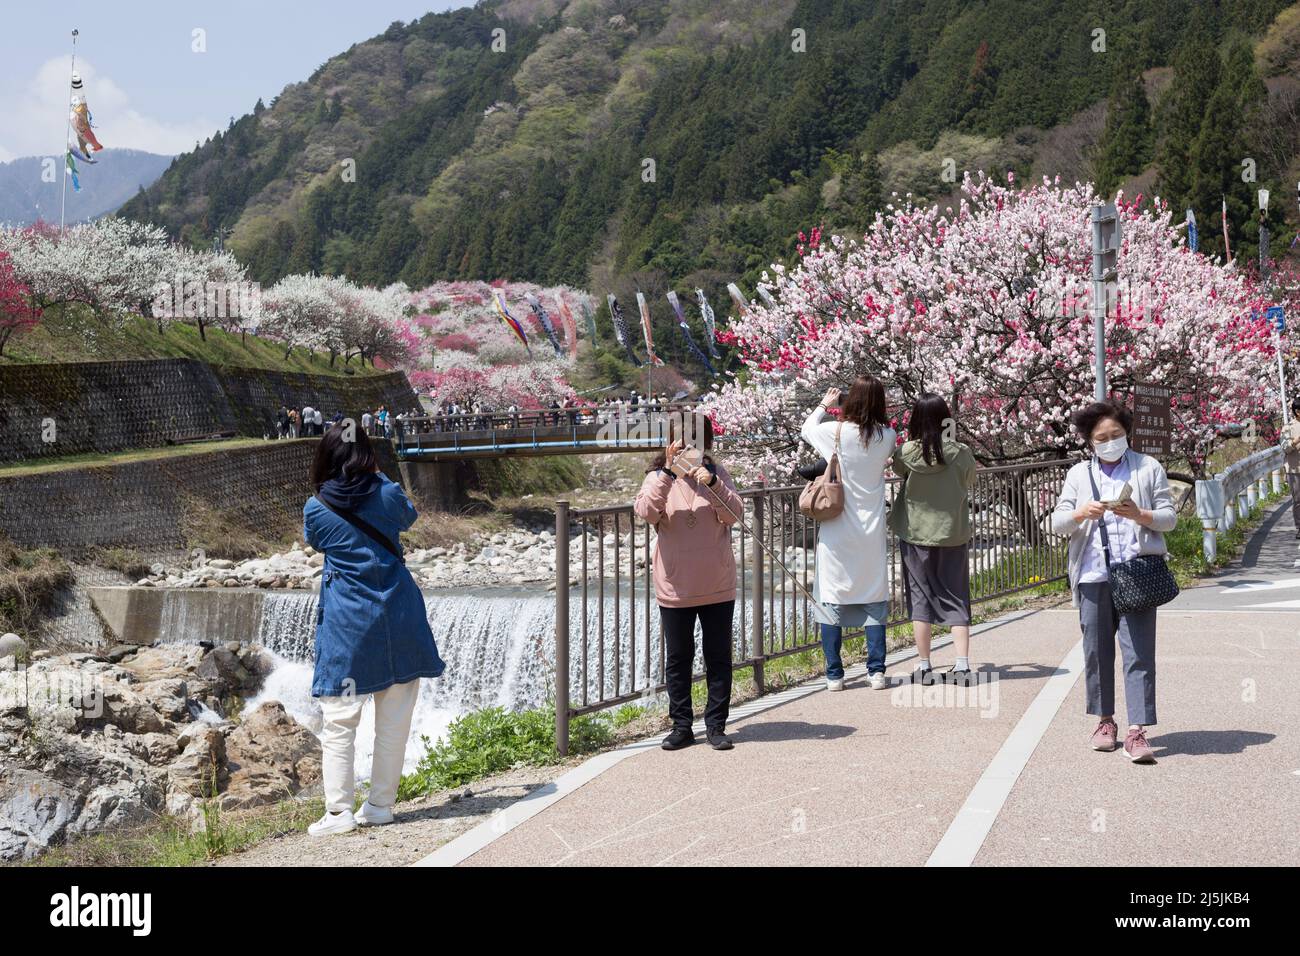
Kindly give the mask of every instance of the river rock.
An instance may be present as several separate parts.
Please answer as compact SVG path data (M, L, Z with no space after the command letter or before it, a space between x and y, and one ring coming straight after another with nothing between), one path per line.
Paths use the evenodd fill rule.
M321 779L321 749L316 737L287 714L279 702L266 702L244 717L227 739L227 756L230 773L229 785L222 794L221 805L223 809L236 809L261 805L285 799Z

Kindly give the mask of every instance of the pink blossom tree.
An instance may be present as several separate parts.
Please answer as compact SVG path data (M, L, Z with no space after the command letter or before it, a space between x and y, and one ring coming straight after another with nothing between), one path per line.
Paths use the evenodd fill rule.
M17 277L8 252L0 251L0 355L3 355L5 346L14 334L28 331L37 325L43 312L32 300L30 288Z
M798 455L798 427L827 385L846 387L861 373L882 378L899 412L924 390L943 393L953 405L959 434L986 464L1064 455L1080 446L1070 426L1071 412L1091 400L1093 390L1089 207L1096 199L1092 186L1045 181L1027 190L981 176L965 178L959 208L918 207L909 198L884 210L860 240L814 237L802 244L802 258L792 270L775 265L759 285L773 303L755 302L720 335L739 349L746 373L714 394L707 407L723 430L751 437L750 464L783 480ZM1234 268L1189 251L1162 203L1144 206L1121 200L1123 239L1117 279L1108 289L1107 366L1111 394L1125 401L1139 381L1173 388L1173 448L1195 474L1202 474L1220 425L1264 416L1269 396L1266 371L1275 351L1252 284Z

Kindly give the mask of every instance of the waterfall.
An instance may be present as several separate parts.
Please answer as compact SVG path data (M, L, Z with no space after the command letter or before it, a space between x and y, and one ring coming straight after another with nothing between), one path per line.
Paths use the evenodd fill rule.
M406 772L412 771L425 751L422 738L440 740L453 720L475 710L496 706L517 710L543 706L553 697L555 649L555 597L553 592L485 589L471 592L424 592L428 620L447 670L440 679L422 681L406 755ZM634 594L610 581L602 595L594 589L588 595L585 636L580 592L574 592L570 602L570 697L578 706L606 697L634 693L650 698L646 690L659 680L661 651L658 611L651 596L648 637L645 588ZM265 701L279 701L297 721L319 734L322 714L311 693L317 597L313 592L265 592L260 604L260 620L248 631L274 658L275 666L259 692L244 704L249 711ZM210 624L209 618L196 619L184 606L186 592L176 591L169 613L174 626L168 629L169 640L211 639L211 631L183 626L188 613L191 625ZM360 779L368 778L373 739L373 706L367 703L357 735L357 771ZM752 616L752 605L738 603L733 627L737 658L743 653ZM783 607L776 601L771 618L780 622ZM791 601L784 618L793 625L795 604ZM696 672L703 669L697 641ZM584 640L587 648L585 671L582 651Z

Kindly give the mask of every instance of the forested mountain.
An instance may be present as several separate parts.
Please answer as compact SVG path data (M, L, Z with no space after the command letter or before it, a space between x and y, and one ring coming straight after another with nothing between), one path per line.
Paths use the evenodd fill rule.
M770 262L793 254L799 231L860 229L893 190L945 201L966 168L1099 179L1107 189L1126 183L1203 215L1202 246L1221 249L1220 196L1229 202L1234 254L1253 249L1255 188L1271 184L1288 215L1297 131L1296 82L1287 75L1297 55L1300 16L1282 0L671 0L485 0L475 7L423 17L348 49L187 155L123 209L195 243L207 243L217 231L264 283L290 272L342 273L367 283L503 278L660 293L739 280L747 289ZM1246 158L1255 162L1257 182L1241 180Z

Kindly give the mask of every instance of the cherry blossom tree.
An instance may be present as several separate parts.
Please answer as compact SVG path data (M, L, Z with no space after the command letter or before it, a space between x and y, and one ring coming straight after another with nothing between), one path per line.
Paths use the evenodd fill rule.
M761 296L720 335L739 349L746 373L718 390L707 405L721 429L750 438L752 466L784 478L797 457L799 425L827 385L848 386L857 375L871 373L885 381L898 412L923 391L934 390L951 399L959 434L986 464L1064 455L1080 446L1069 424L1072 411L1090 400L1093 392L1089 206L1097 199L1091 186L1047 181L1025 190L981 176L965 178L959 208L920 207L908 198L886 207L861 239L804 237L799 263L790 270L775 265L760 284ZM1111 392L1124 401L1140 381L1173 388L1173 450L1201 475L1220 426L1261 416L1269 399L1266 371L1275 354L1253 285L1234 268L1188 250L1163 203L1124 202L1121 196L1123 236L1117 279L1108 289L1107 371Z

